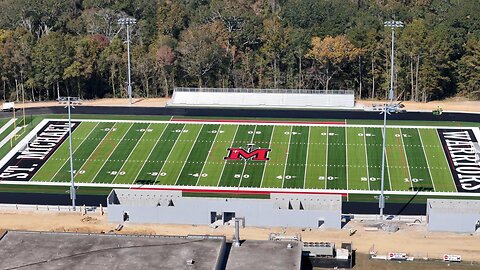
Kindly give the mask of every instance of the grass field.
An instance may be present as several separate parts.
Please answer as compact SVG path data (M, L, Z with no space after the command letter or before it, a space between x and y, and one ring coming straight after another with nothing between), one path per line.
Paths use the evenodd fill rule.
M72 134L75 182L81 183L168 185L226 187L243 187L360 190L380 190L382 154L382 128L373 126L347 125L308 125L219 122L204 122L114 121L82 121ZM435 127L387 127L385 189L394 191L427 190L442 192L456 192L456 187ZM70 182L69 152L68 140L65 140L33 176L30 181L39 182ZM267 161L256 161L251 159L225 160L229 148L243 149L248 152L257 149L270 149ZM252 148L247 150L249 143Z

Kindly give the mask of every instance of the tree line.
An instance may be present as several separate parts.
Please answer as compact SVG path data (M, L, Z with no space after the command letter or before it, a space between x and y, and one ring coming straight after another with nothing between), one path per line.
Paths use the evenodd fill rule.
M394 18L405 23L403 29L396 29L394 78L395 92L402 100L427 101L460 95L480 100L480 6L477 0L109 0L0 0L0 97L4 100L52 100L65 95L78 96L83 98L126 97L127 77L125 28L117 23L118 19L128 17L137 19L137 24L130 27L133 92L136 97L154 97L169 96L174 86L197 87L275 88L310 89L353 89L357 97L377 99L385 98L389 89L391 29L383 26L383 22Z

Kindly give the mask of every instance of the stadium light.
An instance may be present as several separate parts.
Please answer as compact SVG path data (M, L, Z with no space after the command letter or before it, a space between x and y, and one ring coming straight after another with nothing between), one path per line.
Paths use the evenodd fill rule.
M132 18L125 17L123 18L118 19L117 23L122 26L125 25L126 27L126 33L127 41L126 39L127 47L127 58L128 78L128 83L127 90L129 98L129 104L132 104L132 93L131 78L131 74L130 53L130 35L129 26L136 24L136 19Z
M73 155L72 148L72 135L71 114L71 109L73 106L73 104L80 104L81 100L77 97L73 97L67 96L69 97L60 97L57 99L60 104L66 104L66 108L68 108L68 112L69 134L69 147L70 169L70 180L71 184L70 189L70 197L72 201L72 206L74 212L76 209L76 193L74 181Z
M379 211L380 219L384 218L385 199L384 192L385 170L386 148L386 128L387 114L394 112L398 112L401 107L397 104L393 104L394 94L394 87L393 83L394 79L394 29L397 27L404 27L404 22L392 20L384 22L384 27L391 27L391 73L389 94L388 95L389 103L385 103L382 112L384 115L384 122L382 135L383 135L382 153L381 188L381 192L379 197Z

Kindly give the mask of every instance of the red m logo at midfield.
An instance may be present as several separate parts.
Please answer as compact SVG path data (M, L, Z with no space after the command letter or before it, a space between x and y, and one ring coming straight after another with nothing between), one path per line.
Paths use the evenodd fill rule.
M269 160L268 155L268 153L272 150L270 149L265 149L261 148L253 150L250 149L246 150L242 148L228 148L228 155L223 159L228 160L239 160L243 159L246 160L250 159L254 161L265 161Z

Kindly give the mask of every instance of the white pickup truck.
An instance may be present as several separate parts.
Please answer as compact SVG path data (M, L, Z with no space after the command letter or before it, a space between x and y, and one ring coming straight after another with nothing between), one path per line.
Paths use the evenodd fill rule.
M4 102L2 107L2 111L6 112L7 111L14 111L15 108L14 103L15 102Z

